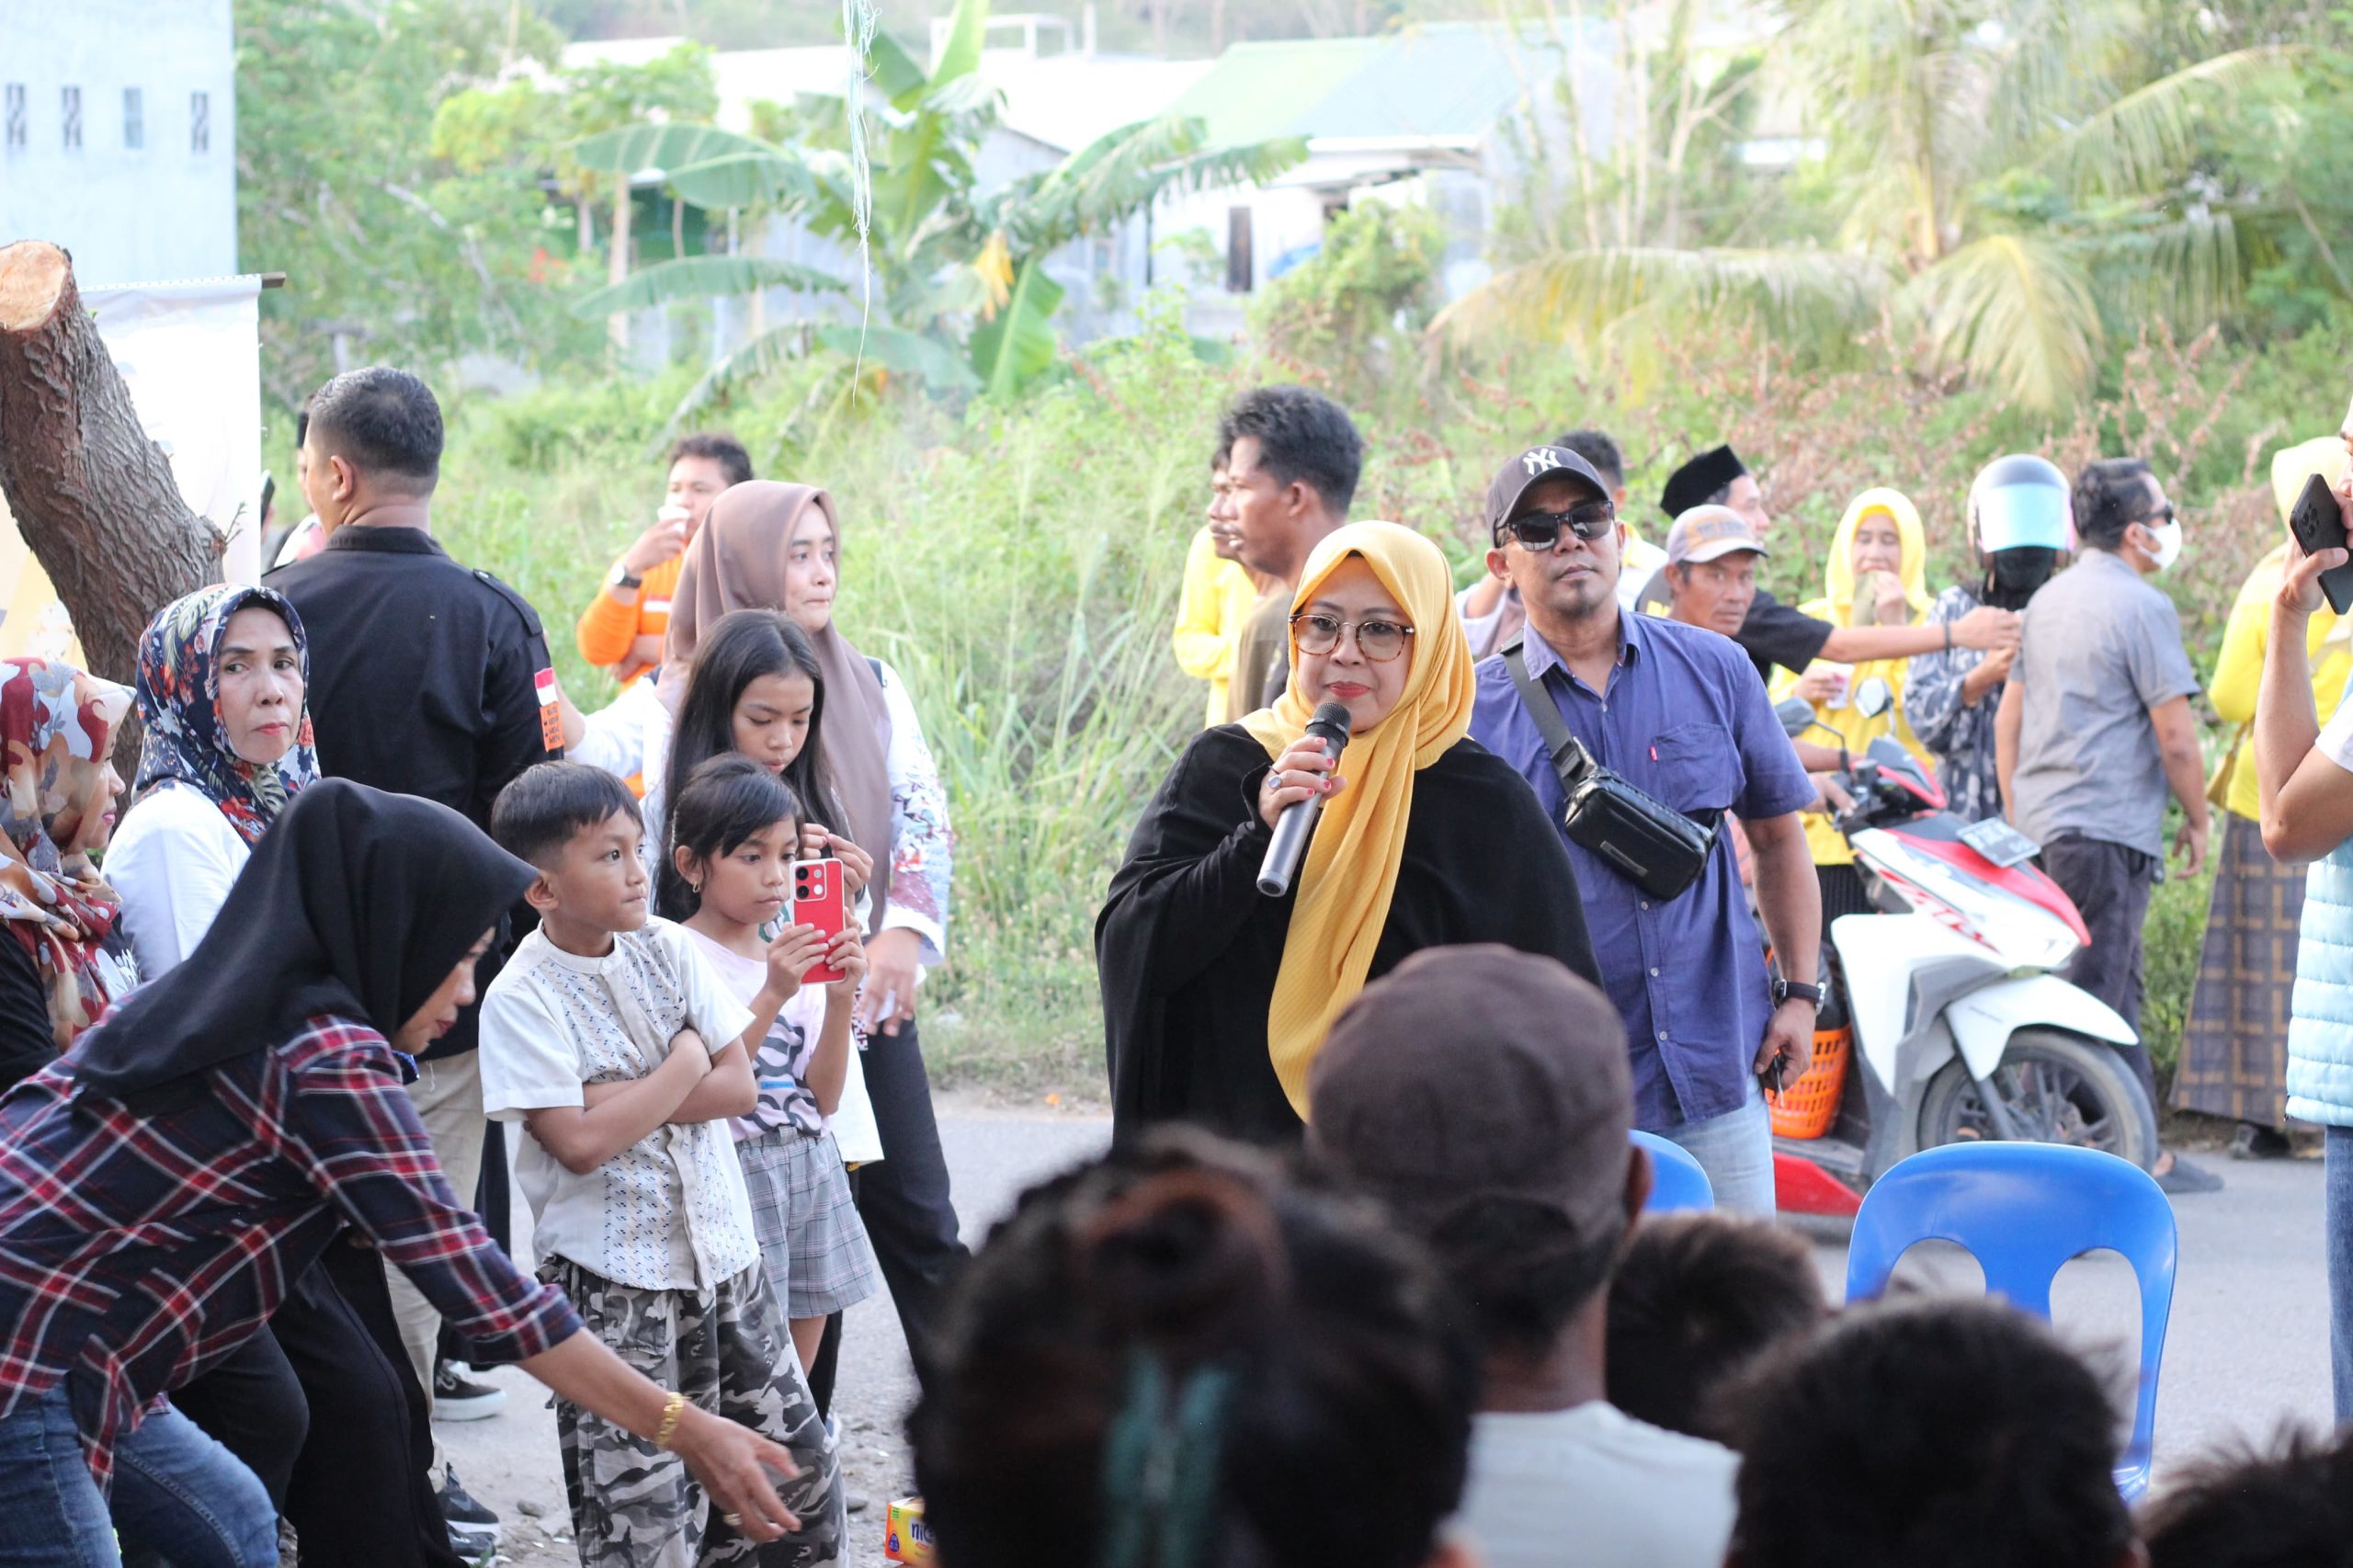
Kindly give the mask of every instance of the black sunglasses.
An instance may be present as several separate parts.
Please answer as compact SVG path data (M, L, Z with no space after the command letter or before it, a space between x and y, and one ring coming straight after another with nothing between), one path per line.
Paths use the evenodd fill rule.
M1505 537L1513 538L1531 552L1544 552L1555 549L1564 528L1583 540L1593 541L1610 530L1616 524L1614 505L1607 499L1578 504L1562 511L1531 511L1517 515L1502 523L1497 531L1498 543Z

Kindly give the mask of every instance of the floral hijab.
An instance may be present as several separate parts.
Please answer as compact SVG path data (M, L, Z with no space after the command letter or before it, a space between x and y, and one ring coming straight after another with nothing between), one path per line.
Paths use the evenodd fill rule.
M311 676L306 632L296 610L283 596L267 587L215 585L182 597L157 613L140 640L136 701L146 733L134 787L142 795L165 781L176 780L199 790L213 801L248 845L256 843L297 792L319 778L308 710L301 714L296 744L275 767L248 762L233 752L219 707L219 659L227 624L237 612L251 608L266 608L281 618L290 631L306 689Z
M5 824L0 824L0 919L34 959L46 993L55 1042L61 1051L99 1017L125 980L120 966L102 950L119 913L120 900L75 846L89 810L104 810L107 771L116 729L131 705L131 691L62 663L28 658L0 662L0 758L7 791Z

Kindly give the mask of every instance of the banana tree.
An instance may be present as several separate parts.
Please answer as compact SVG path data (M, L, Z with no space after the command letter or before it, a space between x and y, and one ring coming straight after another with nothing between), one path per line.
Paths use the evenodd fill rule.
M1505 329L1595 346L1629 345L1695 319L1744 314L1786 339L1830 355L1890 313L1912 331L1934 363L1959 367L2027 407L2048 413L2069 404L2089 386L2109 322L2159 312L2193 330L2229 309L2240 285L2238 244L2228 212L2200 198L2191 179L2203 115L2289 62L2281 49L2245 48L2155 76L2142 68L2146 4L2129 0L1792 0L1790 24L1769 53L1777 76L1803 83L1847 220L1828 244L1734 250L1564 243L1498 275L1442 315L1432 330L1462 340Z
M938 62L926 73L885 33L866 47L867 80L881 105L870 115L857 98L802 118L798 137L776 142L697 127L641 126L586 140L575 153L585 165L658 170L683 200L710 210L766 205L859 257L856 275L807 277L756 257L718 258L762 264L733 273L673 262L656 265L578 303L582 314L710 297L726 282L849 294L861 307L858 326L782 325L751 338L702 380L680 413L816 341L939 387L1008 396L1051 367L1060 346L1051 319L1064 292L1044 271L1044 257L1074 239L1121 225L1168 192L1269 180L1305 156L1300 139L1212 148L1201 119L1169 116L1113 130L1053 167L983 193L974 155L997 115L997 97L978 74L986 0L960 0Z

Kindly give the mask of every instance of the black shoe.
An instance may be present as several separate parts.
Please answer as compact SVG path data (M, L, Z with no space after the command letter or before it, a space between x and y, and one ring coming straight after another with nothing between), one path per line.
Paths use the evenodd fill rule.
M435 1419L463 1421L489 1418L500 1413L508 1398L506 1390L472 1381L459 1370L460 1364L444 1360L436 1362L433 1392L433 1415Z
M2289 1158L2292 1152L2291 1141L2284 1130L2249 1122L2241 1122L2235 1131L2230 1150L2232 1159L2245 1161Z
M500 1517L465 1491L452 1467L445 1467L439 1497L455 1551L471 1562L496 1550L501 1540Z

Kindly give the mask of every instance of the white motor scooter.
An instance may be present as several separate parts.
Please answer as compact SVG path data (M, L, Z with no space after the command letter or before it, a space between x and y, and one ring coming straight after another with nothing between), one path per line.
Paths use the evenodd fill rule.
M1853 802L1836 815L1876 912L1832 921L1816 1066L1785 1090L1775 1144L1779 1204L1787 1211L1850 1215L1872 1180L1907 1154L1948 1142L1985 1139L2060 1142L2099 1148L2147 1168L2158 1153L2154 1108L2118 1047L2138 1043L2135 1032L2117 1012L2054 973L2090 938L2067 894L2030 862L2039 846L1998 820L1968 824L1949 812L1935 778L1898 744L1881 738L1838 778ZM1863 712L1884 711L1891 699L1883 682L1868 681L1855 694ZM1799 700L1777 710L1793 734L1814 721ZM1810 1138L1786 1134L1810 1098L1819 1131Z

